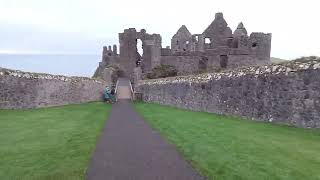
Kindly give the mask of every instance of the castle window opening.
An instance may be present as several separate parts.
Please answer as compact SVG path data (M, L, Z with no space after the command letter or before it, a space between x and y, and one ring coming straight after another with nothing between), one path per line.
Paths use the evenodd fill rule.
M207 44L211 44L211 42L210 38L205 38L205 43Z
M137 50L138 52L142 57L143 53L143 45L141 40L139 39L137 39Z
M254 48L255 48L259 45L257 43L253 43L252 46Z

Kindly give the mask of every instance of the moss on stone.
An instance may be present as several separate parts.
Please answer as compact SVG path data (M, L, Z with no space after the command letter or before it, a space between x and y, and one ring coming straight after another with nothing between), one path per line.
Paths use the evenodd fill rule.
M171 77L176 76L178 71L172 66L168 65L159 65L155 67L154 67L151 72L147 73L146 76L149 79L155 79L160 78Z

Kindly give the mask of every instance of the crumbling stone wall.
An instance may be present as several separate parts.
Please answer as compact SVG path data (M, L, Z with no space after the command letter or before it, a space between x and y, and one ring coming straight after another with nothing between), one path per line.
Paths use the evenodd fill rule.
M143 80L139 82L136 88L137 92L142 93L142 97L144 101L164 104L192 110L241 116L251 119L269 122L281 123L306 128L320 128L320 58L303 61L296 61L283 64L248 67L226 72L205 74L190 76L184 76L169 78L150 80Z
M168 48L162 50L162 55L161 59L163 64L168 64L179 67L181 63L180 59L183 55L186 59L190 58L190 53L193 56L200 56L197 59L201 57L206 57L208 60L208 64L206 71L210 72L214 69L231 69L243 66L261 65L270 64L271 38L271 33L252 32L248 37L247 31L242 22L240 22L236 30L232 33L231 29L224 18L222 13L216 13L215 18L212 23L208 26L202 34L193 34L193 36L184 24L171 39L171 55L168 51ZM197 65L192 67L195 69L188 74L201 71ZM185 74L185 72L180 72L177 74ZM165 60L171 58L170 62Z
M178 75L181 75L194 74L199 72L199 67L198 69L199 62L201 58L200 56L195 56L189 55L191 56L162 56L161 59L161 64L165 65L169 65L175 67L178 71Z
M224 18L222 13L217 13L216 12L214 21L207 27L203 33L204 37L209 39L210 41L205 48L207 48L209 49L224 46L228 47L229 46L229 42L230 38L232 41L232 31L230 27L228 27L228 25Z
M0 109L18 109L33 108L64 105L69 104L74 104L101 100L105 82L83 77L70 77L46 74L32 73L13 70L3 69L0 68Z
M241 67L256 65L257 66L262 65L271 64L270 59L271 58L266 59L264 58L260 59L255 56L246 55L242 55L238 54L240 55L229 55L228 58L228 69L233 69Z
M113 49L111 49L111 46L105 46L103 47L102 58L101 62L99 62L99 65L96 70L93 76L93 78L99 78L105 80L107 80L111 78L111 77L107 75L109 74L105 72L106 68L111 67L119 67L119 60L120 58L118 53L117 52L117 46L115 45L113 45Z
M121 69L123 69L127 76L133 81L134 79L134 69L137 65L137 61L142 61L142 71L145 72L151 71L151 69L160 64L161 50L161 36L158 34L148 34L145 29L141 29L138 33L135 28L128 28L130 29L125 29L123 33L119 33L120 54L120 58L118 62L120 65ZM137 41L139 38L142 42L143 55L139 55L137 48Z
M249 35L243 23L239 23L237 28L233 33L222 13L216 13L215 18L212 22L202 33L192 34L185 25L181 26L171 39L171 47L162 48L161 42L162 40L160 34L148 34L144 28L138 31L134 28L125 29L122 33L119 33L119 43L120 51L119 56L109 45L109 51L105 46L103 54L103 59L94 75L103 77L103 71L109 63L117 66L124 71L124 76L129 78L133 83L136 77L134 69L137 67L141 68L142 78L146 74L152 71L152 69L161 64L173 66L178 70L178 75L194 74L200 72L212 72L217 69L233 69L241 66L262 65L270 63L271 37L271 33L264 33L254 32ZM137 40L141 40L142 44L143 54L139 54L137 47ZM115 44L113 47L116 48Z
M173 52L178 52L191 51L192 49L192 35L186 27L185 25L182 25L174 36L172 37L171 42L171 48Z

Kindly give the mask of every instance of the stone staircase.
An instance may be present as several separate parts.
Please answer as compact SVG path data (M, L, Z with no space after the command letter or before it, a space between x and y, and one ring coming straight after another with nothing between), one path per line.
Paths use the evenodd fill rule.
M132 99L132 92L131 85L129 79L125 78L119 78L117 83L116 92L117 99Z

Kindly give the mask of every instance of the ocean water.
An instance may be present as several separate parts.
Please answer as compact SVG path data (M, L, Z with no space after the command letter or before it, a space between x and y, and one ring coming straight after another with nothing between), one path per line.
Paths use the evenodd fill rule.
M42 54L38 55L34 55L26 54L28 55L18 54L0 54L0 67L5 68L25 71L30 72L34 72L54 74L60 75L75 76L80 76L91 77L98 66L98 65L101 60L101 55L60 55L62 54L56 55L48 55Z

